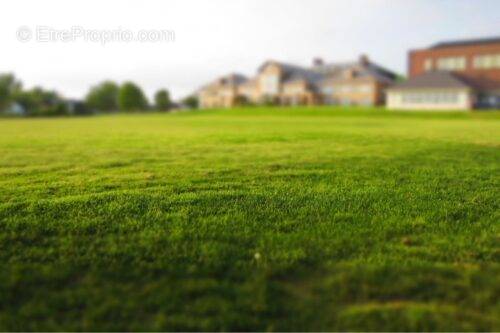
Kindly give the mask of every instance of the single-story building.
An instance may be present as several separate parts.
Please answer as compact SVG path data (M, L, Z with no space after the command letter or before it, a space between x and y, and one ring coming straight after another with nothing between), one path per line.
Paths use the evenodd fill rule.
M434 71L422 74L405 81L395 84L387 89L387 105L388 109L415 110L471 110L474 106L477 98L476 91L472 85L468 83L457 74L445 71Z
M500 38L498 37L467 40L445 41L426 48L411 50L408 54L408 81L396 84L390 88L387 94L387 106L391 109L442 110L469 110L475 108L489 108L496 109L500 108Z

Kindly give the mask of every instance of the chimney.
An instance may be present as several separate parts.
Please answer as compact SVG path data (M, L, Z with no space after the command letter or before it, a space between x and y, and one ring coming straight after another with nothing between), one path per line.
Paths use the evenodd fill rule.
M359 63L364 66L367 66L369 63L369 59L367 55L365 54L361 54L363 55L360 55L359 59Z
M315 67L319 67L324 65L324 62L322 58L318 57L317 57L313 59L313 66Z

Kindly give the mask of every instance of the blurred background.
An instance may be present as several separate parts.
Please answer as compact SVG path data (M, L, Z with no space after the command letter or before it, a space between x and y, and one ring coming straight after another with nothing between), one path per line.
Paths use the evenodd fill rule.
M148 98L152 99L158 89L166 87L174 99L182 98L222 74L236 71L250 76L267 58L308 66L312 58L319 57L340 62L358 58L359 54L366 54L397 73L406 75L408 50L427 46L442 40L489 37L500 32L499 2L495 0L468 1L462 0L433 1L429 0L400 1L380 0L331 1L325 0L229 1L217 0L208 2L199 0L167 1L53 1L21 1L4 1L0 26L0 40L3 50L0 62L0 73L9 72L21 79L26 88L40 86L57 91L67 98L81 99L88 93L89 87L107 79L121 83L131 79L143 89ZM104 43L77 38L71 41L36 41L35 30L40 27L60 31L76 27L91 31L127 30L136 33L142 29L167 30L174 33L174 38L167 41L113 41ZM30 29L33 35L29 41L19 41L18 30L23 27Z

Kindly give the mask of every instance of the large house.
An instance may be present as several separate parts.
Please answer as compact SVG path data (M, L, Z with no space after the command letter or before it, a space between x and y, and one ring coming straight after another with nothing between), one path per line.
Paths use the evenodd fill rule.
M477 107L487 107L496 108L500 107L500 38L481 39L447 42L442 42L428 48L410 51L408 65L408 80L397 84L388 89L387 98L387 106L391 109L468 110Z
M285 105L309 105L330 104L353 105L379 105L384 103L385 89L395 81L396 74L372 62L365 56L361 56L358 61L347 63L336 63L326 64L320 59L315 59L311 67L304 67L271 60L266 62L259 67L256 76L250 79L240 74L232 74L222 77L200 89L198 93L201 108L226 107L232 107L239 104L249 103L256 104L269 103Z
M240 74L231 74L220 78L206 85L199 90L198 94L200 107L204 108L227 107L232 107L238 103L239 94L239 90L242 84L248 81L246 77Z

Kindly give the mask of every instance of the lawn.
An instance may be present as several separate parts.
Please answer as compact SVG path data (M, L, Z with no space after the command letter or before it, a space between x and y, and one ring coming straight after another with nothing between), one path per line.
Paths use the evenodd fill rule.
M168 114L140 114L51 119L0 119L0 330L206 330L210 331L243 330L274 331L299 330L449 330L500 331L500 113L400 113L381 110L320 108L215 110Z

